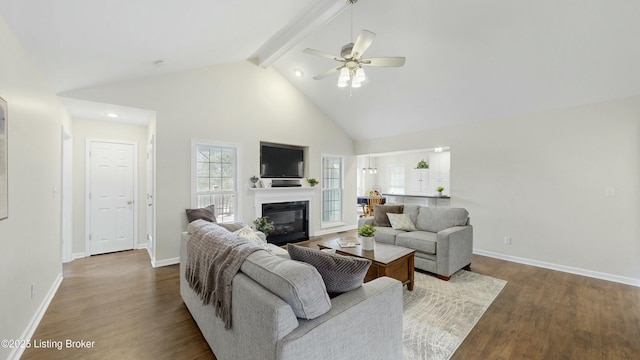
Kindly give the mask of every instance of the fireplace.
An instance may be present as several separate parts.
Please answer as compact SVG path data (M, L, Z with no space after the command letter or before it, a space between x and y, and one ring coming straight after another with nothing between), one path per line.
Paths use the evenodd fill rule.
M297 242L309 239L309 223L308 219L309 207L309 201L289 201L291 202L271 203L262 203L262 216L268 217L268 222L273 222L275 229L268 234L267 241L276 245L284 245L282 244Z

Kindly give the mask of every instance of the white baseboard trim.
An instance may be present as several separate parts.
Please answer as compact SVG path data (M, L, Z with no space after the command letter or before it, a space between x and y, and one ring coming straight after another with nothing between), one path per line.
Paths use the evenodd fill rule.
M180 262L180 257L176 257L174 258L167 259L161 260L152 260L152 265L154 268L159 267L177 264L181 263Z
M140 243L137 245L137 249L147 249L147 244L145 243Z
M357 228L357 225L346 225L348 226L344 226L328 228L317 231L314 232L313 236L320 236L335 233L347 231L352 230Z
M26 341L31 339L50 304L64 278L60 272L51 287L26 328L20 338L22 340ZM24 352L25 347L15 347L9 355L7 359L16 360L20 359Z
M490 257L504 260L543 268L589 277L604 280L620 283L637 287L640 287L640 279L638 279L600 272L578 268L546 262L524 258L488 251L478 249L474 249L473 253L478 255Z
M155 258L151 252L150 248L148 246L147 248L147 252L151 261L152 266L153 265L155 261Z

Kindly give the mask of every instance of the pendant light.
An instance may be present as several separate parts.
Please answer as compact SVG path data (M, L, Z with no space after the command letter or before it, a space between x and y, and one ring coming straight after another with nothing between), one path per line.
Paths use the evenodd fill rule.
M367 167L363 167L362 171L365 175L366 173L373 174L377 174L377 168L372 168L370 162L370 155L368 155L368 162L369 166Z

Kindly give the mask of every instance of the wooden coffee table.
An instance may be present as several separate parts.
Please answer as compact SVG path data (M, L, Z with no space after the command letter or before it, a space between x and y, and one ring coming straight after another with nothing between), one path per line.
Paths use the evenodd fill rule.
M407 285L408 290L412 291L414 284L414 258L415 250L382 243L376 243L374 250L362 250L361 244L351 248L341 248L337 241L345 239L334 239L317 243L319 249L335 249L338 254L363 258L371 260L372 264L367 273L364 280L366 282L370 281L379 277L387 276L398 280Z

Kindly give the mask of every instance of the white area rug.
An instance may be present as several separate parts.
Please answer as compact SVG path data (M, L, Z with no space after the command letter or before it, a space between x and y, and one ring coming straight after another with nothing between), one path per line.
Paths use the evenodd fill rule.
M404 305L403 319L404 335L404 360L424 360L449 359L453 354L506 284L506 281L462 270L454 274L449 281L440 280L433 276L427 275L416 271L414 290L409 292L405 286L403 295Z

